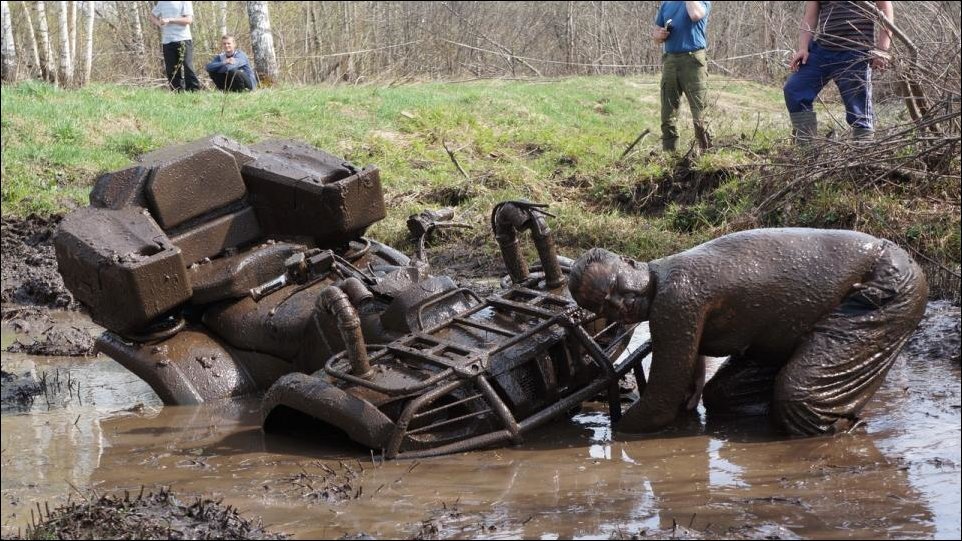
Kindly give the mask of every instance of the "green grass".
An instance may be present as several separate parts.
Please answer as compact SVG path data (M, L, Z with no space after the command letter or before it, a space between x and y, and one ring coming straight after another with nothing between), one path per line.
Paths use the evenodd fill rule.
M404 221L409 214L426 208L457 204L459 219L475 226L473 231L448 234L493 256L496 252L487 230L487 215L498 200L523 198L548 203L558 218L551 222L564 252L572 254L595 244L645 259L665 255L746 225L739 219L757 203L758 185L754 167L770 153L782 151L790 132L780 88L739 81L712 80L712 125L719 148L695 161L690 178L713 179L718 185L688 204L668 201L658 213L638 209L638 197L670 182L678 171L677 159L660 154L659 85L655 77L586 77L547 81L483 81L463 83L429 83L395 86L339 86L274 88L241 95L207 92L177 95L161 90L108 85L65 91L35 81L2 88L2 215L57 214L86 203L90 187L99 173L123 168L143 152L219 133L247 144L270 138L299 138L360 165L376 164L381 170L390 216L372 228L372 236L406 249ZM865 226L858 192L828 185L806 195L791 212L768 218L768 225ZM958 212L953 216L933 216L896 224L897 237L924 239L924 248L958 256ZM624 160L618 159L625 148L646 128L653 132ZM679 123L683 142L691 141L690 118L684 105ZM452 148L471 180L462 178L445 152L443 143Z

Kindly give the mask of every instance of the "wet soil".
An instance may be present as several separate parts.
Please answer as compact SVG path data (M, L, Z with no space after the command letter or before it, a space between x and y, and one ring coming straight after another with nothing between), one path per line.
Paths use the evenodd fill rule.
M692 169L691 164L683 161L677 167L660 178L636 184L626 191L618 191L608 195L608 202L613 201L624 212L649 216L660 215L671 202L681 205L689 205L698 201L704 194L711 193L723 183L738 175L741 171L737 167L707 171Z
M79 495L84 499L65 504L53 510L37 506L37 522L27 527L25 534L10 537L14 539L285 539L283 535L267 532L259 522L242 517L235 508L210 499L198 498L190 503L183 503L167 488L157 492L132 494L125 492L121 497L110 494L98 497Z
M386 461L328 434L265 435L260 429L260 405L257 398L165 408L145 384L108 358L50 357L3 353L4 371L18 373L29 361L35 373L72 381L74 392L57 404L38 397L26 411L7 412L0 418L3 474L0 513L5 535L30 525L30 509L63 504L75 491L120 494L171 485L184 503L203 495L263 519L269 531L289 533L298 538L464 538L735 538L954 538L960 534L960 466L962 462L960 366L950 359L929 356L925 348L903 355L865 411L866 424L849 435L789 440L772 433L759 419L718 427L707 424L703 412L672 432L640 438L612 433L603 405L589 403L580 414L531 433L524 445L404 462Z
M56 292L64 293L49 246L52 224L32 217L17 224L3 223L3 414L0 418L3 475L0 508L4 537L26 529L37 505L56 507L81 494L114 494L107 508L121 500L120 493L158 492L171 484L181 503L213 498L266 521L269 530L301 537L496 538L510 537L643 539L648 538L957 538L961 532L962 436L958 306L931 302L922 325L863 414L867 423L851 434L828 438L784 439L768 431L766 423L750 418L742 425L715 427L707 424L703 412L673 432L641 438L612 434L603 405L589 403L582 413L532 433L523 446L452 455L418 462L385 462L329 435L301 434L268 437L261 431L258 399L164 408L150 387L106 356L88 356L90 340L101 330L80 312L49 309L76 305ZM471 246L456 249L443 242L429 251L434 268L450 268L459 281L495 289L491 258ZM28 258L48 266L34 275Z
M933 301L928 304L922 320L917 331L907 343L903 351L905 355L916 358L954 359L956 363L960 362L960 349L962 349L962 310L959 305L948 301Z
M44 218L32 215L23 220L3 218L0 222L0 246L3 256L0 265L0 300L3 304L3 320L25 313L23 306L62 309L78 309L79 306L65 287L57 269L56 257L52 243L53 236L60 221L60 217Z

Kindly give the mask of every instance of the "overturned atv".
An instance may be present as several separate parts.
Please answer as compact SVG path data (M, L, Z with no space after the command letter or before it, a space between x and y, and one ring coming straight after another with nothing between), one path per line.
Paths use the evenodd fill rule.
M567 267L558 259L541 207L523 202L504 202L492 212L492 224L513 286L484 300L446 276L431 276L423 252L423 238L451 217L449 212L423 213L408 220L410 229L421 241L414 260L362 234L386 214L377 168L359 168L322 151L297 142L270 141L248 148L218 136L145 155L137 166L99 178L91 195L91 206L68 215L55 238L59 267L68 287L106 329L97 346L150 384L166 404L189 404L268 390L264 399L265 429L307 415L390 457L426 456L521 440L522 432L567 412L602 390L607 392L613 420L620 414L616 380L633 366L641 383L640 362L647 350L641 348L616 366L612 361L623 348L632 329L606 325L578 308L565 289ZM523 259L517 233L529 229L539 255L541 271L532 273Z

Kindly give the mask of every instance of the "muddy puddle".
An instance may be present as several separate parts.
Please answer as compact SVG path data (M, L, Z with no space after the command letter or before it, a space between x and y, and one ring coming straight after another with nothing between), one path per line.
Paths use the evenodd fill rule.
M923 354L901 358L863 415L868 423L851 434L832 438L778 439L759 418L716 429L701 413L673 433L647 438L612 435L603 406L589 403L580 414L532 433L525 445L415 461L382 463L376 456L340 441L326 441L320 433L266 437L260 430L257 399L165 408L146 385L107 357L48 357L3 351L4 373L45 375L48 392L38 394L30 404L5 409L0 419L2 446L2 525L7 534L27 525L35 503L55 505L85 495L171 487L180 495L212 495L263 521L270 529L304 539L365 535L395 538L628 538L633 535L837 538L958 538L960 533L960 394L959 362ZM96 333L96 329L75 313L57 315L58 321ZM5 323L2 344L31 339Z

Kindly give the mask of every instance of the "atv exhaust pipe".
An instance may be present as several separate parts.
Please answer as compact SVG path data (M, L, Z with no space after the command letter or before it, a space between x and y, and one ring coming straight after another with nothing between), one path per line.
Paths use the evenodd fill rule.
M492 213L492 228L502 253L503 259L513 282L517 285L529 277L529 270L522 253L518 237L518 232L525 229L529 230L536 247L543 269L547 288L554 289L562 286L565 282L550 229L543 215L551 215L542 209L547 205L540 205L522 201L508 201L497 204Z
M331 285L324 289L317 301L317 307L334 317L344 343L346 352L352 367L352 374L359 377L368 376L372 370L368 356L365 341L362 333L360 319L356 309L349 296L341 286L345 287L357 295L356 284L346 284L350 279L338 283L342 285Z

